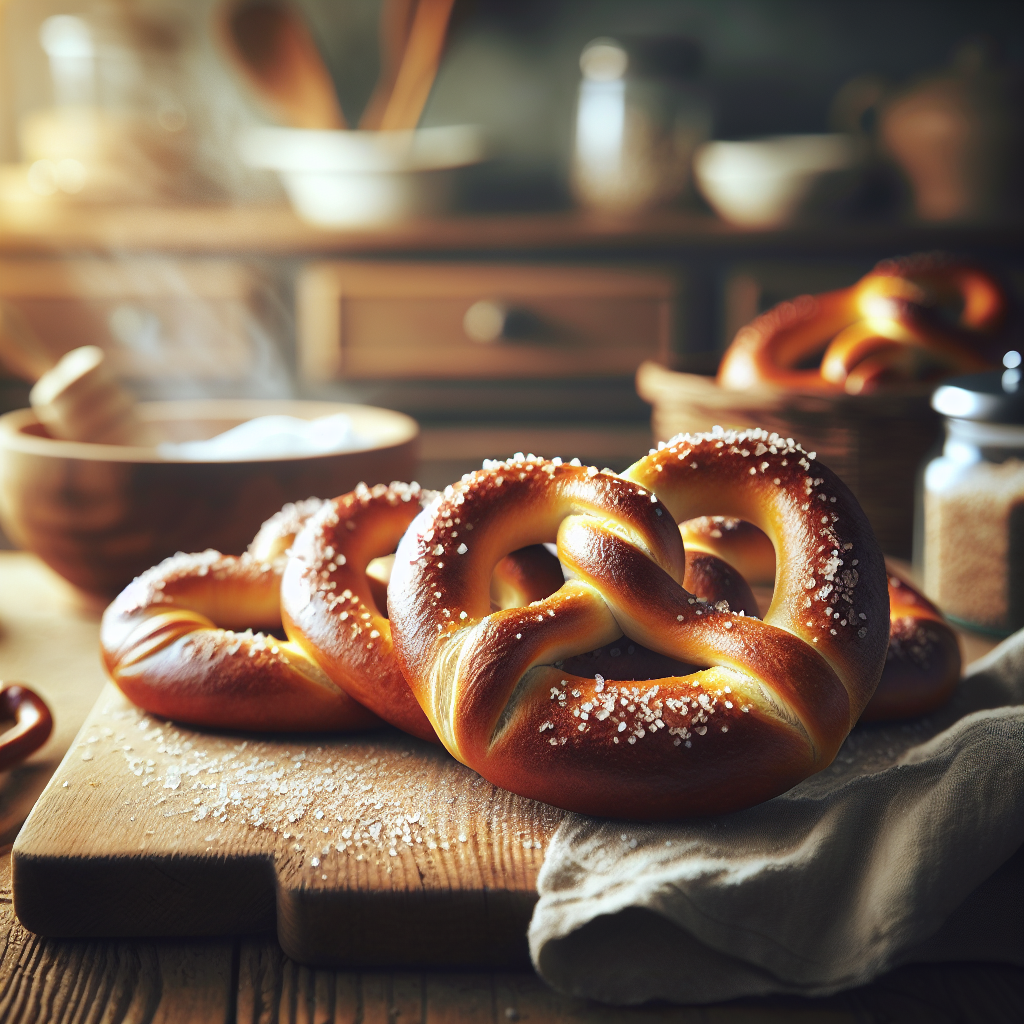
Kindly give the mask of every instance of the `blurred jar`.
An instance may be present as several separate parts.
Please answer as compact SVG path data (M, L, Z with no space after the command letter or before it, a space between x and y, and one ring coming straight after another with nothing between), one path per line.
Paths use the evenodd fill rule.
M926 465L923 484L923 562L925 590L950 618L972 628L1004 637L1024 625L1024 389L1021 385L1020 353L1010 351L1005 358L1007 370L954 378L937 389L931 405L946 417L946 438L942 454Z
M921 220L990 223L1019 218L1024 208L1024 119L1020 77L999 66L985 46L971 43L958 50L950 71L921 81L907 90L882 101L878 121L880 138L909 180L913 190L915 211Z
M597 39L586 45L579 60L583 76L579 91L572 172L572 188L581 205L613 212L630 212L672 204L689 190L693 151L710 136L712 109L700 85L695 80L702 56L696 43L684 37Z

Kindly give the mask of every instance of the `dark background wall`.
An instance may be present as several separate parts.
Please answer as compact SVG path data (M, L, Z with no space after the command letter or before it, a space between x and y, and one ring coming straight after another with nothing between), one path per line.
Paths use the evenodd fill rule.
M581 47L594 37L619 33L677 33L695 37L706 51L703 77L716 103L716 137L731 138L763 134L826 131L829 107L838 89L852 77L873 71L898 84L946 66L959 43L980 36L989 38L1010 65L1024 67L1024 4L982 0L956 3L921 0L538 0L471 0L460 5L449 51L426 112L425 124L472 122L487 126L498 151L524 167L552 170L563 168L570 144ZM343 99L354 113L364 104L376 74L376 0L304 0L303 4L331 60Z

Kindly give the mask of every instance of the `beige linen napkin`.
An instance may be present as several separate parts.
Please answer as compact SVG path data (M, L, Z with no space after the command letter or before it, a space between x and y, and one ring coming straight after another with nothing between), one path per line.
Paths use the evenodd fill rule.
M528 933L537 971L556 989L621 1005L656 999L698 1004L767 993L826 994L864 983L899 964L915 961L984 960L1024 964L1024 855L1013 855L1024 842L1024 634L1023 630L973 665L946 708L909 723L860 726L853 731L830 767L768 803L720 818L647 825L568 815L555 834L538 878L539 900Z

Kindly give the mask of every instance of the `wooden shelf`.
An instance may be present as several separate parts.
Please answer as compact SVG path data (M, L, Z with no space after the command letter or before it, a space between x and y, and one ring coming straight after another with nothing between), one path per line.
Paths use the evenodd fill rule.
M844 256L942 248L1024 256L1024 228L1018 225L983 227L902 223L847 223L799 226L782 230L752 231L733 227L709 215L684 211L662 211L629 218L601 217L581 212L470 215L354 229L322 228L302 222L287 206L93 207L42 203L20 209L0 209L0 253L14 255L47 254L62 252L152 252L205 255L251 255L274 256L451 253L585 253L629 256L710 253L732 256L755 256L769 253Z

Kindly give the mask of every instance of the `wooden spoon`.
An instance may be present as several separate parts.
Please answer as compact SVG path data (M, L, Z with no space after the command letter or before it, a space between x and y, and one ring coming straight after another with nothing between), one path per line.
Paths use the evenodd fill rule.
M412 23L409 36L393 88L379 125L382 130L411 130L416 128L434 82L442 55L454 0L419 0Z
M0 301L0 361L21 378L35 383L28 398L38 418L53 438L101 443L144 445L151 443L148 429L138 416L135 401L120 385L111 371L103 350L95 346L84 346L72 350L56 360L16 309Z
M268 109L276 118L293 127L312 129L342 129L347 127L333 83L317 47L304 21L288 4L279 0L244 0L221 9L220 32L223 48Z
M369 130L379 129L390 98L393 92L408 42L416 10L417 0L381 0L379 37L381 58L381 67L377 83L359 122L360 129Z
M102 350L96 346L81 346L63 355L56 364L40 377L30 392L30 402L40 422L44 424L52 437L68 440L124 445L146 445L151 443L146 426L138 416L135 400L122 388L113 375Z

